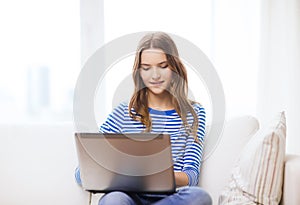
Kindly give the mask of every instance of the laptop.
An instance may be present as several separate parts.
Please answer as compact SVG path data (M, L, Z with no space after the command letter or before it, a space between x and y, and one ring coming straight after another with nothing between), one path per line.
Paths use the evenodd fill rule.
M81 175L82 185L85 190L96 193L103 192L119 191L141 193L174 193L176 188L173 169L173 163L171 149L170 136L167 134L149 134L145 133L127 134L112 134L90 133L75 133L75 140Z

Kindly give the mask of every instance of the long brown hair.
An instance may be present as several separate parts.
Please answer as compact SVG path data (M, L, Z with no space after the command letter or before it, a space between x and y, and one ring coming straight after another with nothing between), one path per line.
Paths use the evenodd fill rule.
M135 86L134 91L129 104L129 113L132 118L141 122L146 126L146 132L150 131L152 127L152 124L148 108L147 88L144 84L140 76L140 72L141 56L142 52L147 49L161 49L165 53L167 60L168 66L173 72L173 79L169 90L168 90L171 94L172 105L174 105L176 111L182 119L184 126L188 134L192 133L196 141L198 141L197 135L198 123L198 118L196 113L192 106L194 102L188 99L187 93L188 89L188 82L186 69L185 67L179 58L178 50L174 42L168 34L161 32L153 32L145 35L140 41L136 52L134 64L133 69L133 74L132 74ZM189 126L187 122L187 115L189 111L192 115L194 120L193 121L192 126Z

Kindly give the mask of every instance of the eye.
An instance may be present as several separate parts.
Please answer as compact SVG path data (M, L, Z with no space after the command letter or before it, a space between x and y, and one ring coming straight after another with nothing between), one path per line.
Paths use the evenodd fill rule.
M159 67L164 69L168 67L168 64L166 63L164 63L160 65L161 66Z
M143 66L140 68L145 71L147 71L151 68L149 67L147 67Z

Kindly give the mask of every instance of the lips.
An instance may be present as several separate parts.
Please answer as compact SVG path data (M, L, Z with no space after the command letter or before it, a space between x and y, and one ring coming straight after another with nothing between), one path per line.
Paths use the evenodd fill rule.
M153 82L149 82L151 85L158 86L164 83L164 81L157 81Z

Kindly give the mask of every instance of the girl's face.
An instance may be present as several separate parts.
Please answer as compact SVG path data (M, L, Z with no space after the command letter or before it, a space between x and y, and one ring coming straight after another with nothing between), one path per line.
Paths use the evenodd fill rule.
M160 49L147 49L142 52L141 56L140 71L140 75L145 85L151 93L155 95L159 95L164 94L166 90L170 87L170 85L172 78L172 71L169 66L167 60L167 58L164 52Z

